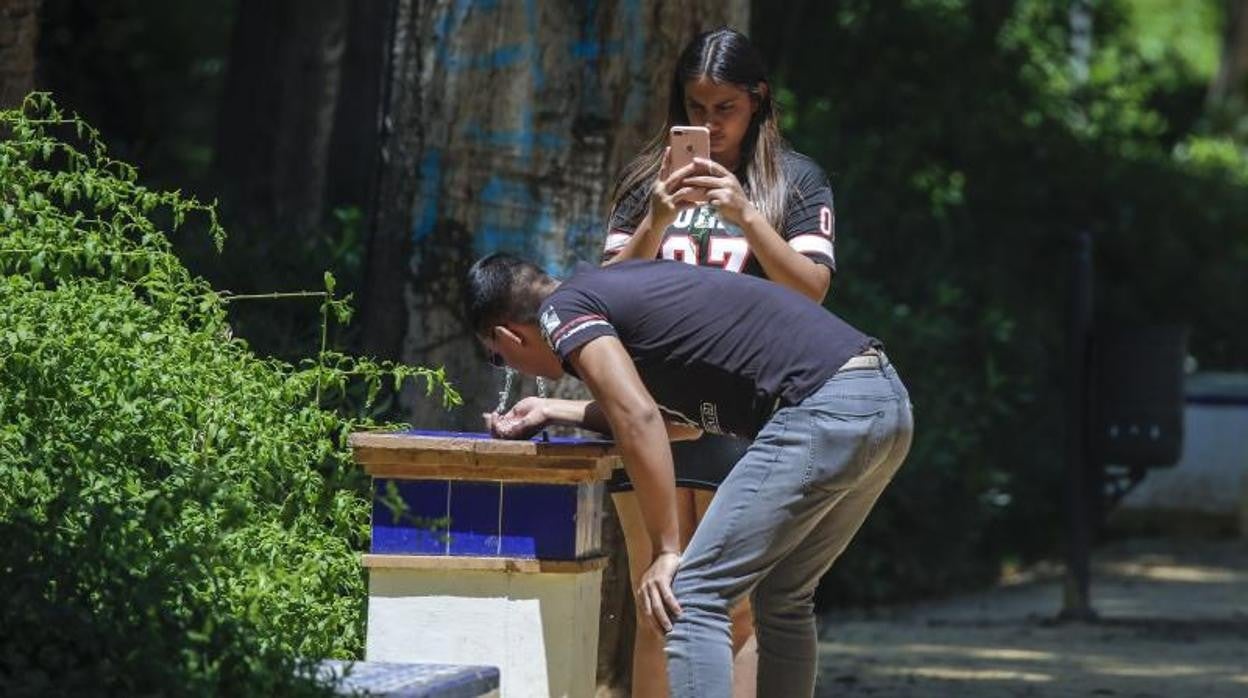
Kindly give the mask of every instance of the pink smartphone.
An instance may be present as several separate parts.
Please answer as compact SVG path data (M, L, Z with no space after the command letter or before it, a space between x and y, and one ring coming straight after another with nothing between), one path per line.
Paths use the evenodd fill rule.
M669 137L669 145L671 149L670 160L670 167L672 172L692 162L695 157L710 159L709 129L701 126L675 126L670 128ZM704 203L706 199L702 199L694 203Z

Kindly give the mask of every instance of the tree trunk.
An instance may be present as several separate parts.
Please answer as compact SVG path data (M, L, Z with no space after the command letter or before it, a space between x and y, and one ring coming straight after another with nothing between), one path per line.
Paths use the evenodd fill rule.
M413 390L404 397L412 423L422 428L480 430L480 412L495 408L499 380L463 322L461 282L469 265L481 254L502 250L518 252L557 274L568 272L576 261L598 262L605 229L609 190L621 168L663 123L671 70L680 49L696 32L725 24L748 28L748 0L599 0L595 2L548 2L468 3L449 0L396 0L378 195L369 248L363 309L365 351L414 363L444 367L465 398L465 407L447 414ZM633 620L626 561L613 520L604 535L613 558L604 579L599 677L605 693L627 684Z
M1229 0L1227 4L1227 20L1220 66L1210 87L1208 100L1210 105L1219 105L1236 96L1242 99L1248 97L1248 0Z
M424 142L423 117L423 91L420 84L426 38L421 32L427 21L428 5L420 0L391 0L385 32L391 41L383 66L382 113L379 125L379 152L377 182L370 212L369 235L361 301L362 350L364 354L391 359L400 359L406 316L402 295L408 276L412 219L411 215L422 177L421 160Z
M340 79L348 5L346 0L273 0L239 4L224 94L217 153L227 203L247 223L273 229L276 244L295 242L319 223L323 217L328 153Z
M42 0L0 0L0 110L19 106L27 94L34 89L36 64L35 55L39 29L38 16Z
M329 206L355 206L365 210L370 204L377 173L383 82L388 50L387 33L393 15L393 2L389 0L350 3L346 43L329 153L329 171L326 197Z
M410 402L414 423L431 428L479 427L479 412L493 401L491 371L483 370L484 354L464 329L459 285L464 271L478 255L498 250L518 251L561 274L577 260L597 261L603 237L609 189L620 168L661 125L666 108L667 84L677 52L697 31L727 23L744 27L748 19L748 2L635 0L564 3L542 2L476 3L397 0L395 32L406 37L392 48L379 196L368 261L365 326L366 345L382 355L445 367L469 403L450 415L415 398ZM410 244L411 255L394 254Z

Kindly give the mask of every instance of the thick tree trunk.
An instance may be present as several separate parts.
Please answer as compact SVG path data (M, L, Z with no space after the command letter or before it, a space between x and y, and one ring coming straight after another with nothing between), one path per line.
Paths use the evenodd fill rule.
M376 182L381 121L383 81L388 51L387 33L393 14L393 0L370 0L366 2L355 2L350 5L345 48L329 153L327 201L329 206L354 206L368 209Z
M480 429L480 413L496 406L499 380L463 322L461 282L470 263L481 254L500 250L515 251L561 274L579 260L597 263L604 236L609 190L620 168L663 123L670 72L680 49L696 32L725 24L748 28L748 0L605 0L575 3L528 0L500 3L397 0L377 207L371 233L363 308L365 350L415 363L444 367L465 398L465 407L447 414L414 390L405 396L412 423L422 428ZM605 538L613 558L604 582L599 674L604 693L627 683L633 622L626 563L615 522L608 520Z
M34 89L36 60L35 55L39 29L38 14L42 0L0 0L0 108L9 108L20 105L25 96Z
M346 0L273 0L239 4L224 95L217 154L227 200L251 224L273 228L278 244L295 240L318 225L324 213L328 155L341 71L348 6Z
M400 357L406 318L403 291L409 277L412 209L418 194L423 171L420 163L424 144L422 70L426 38L422 31L427 22L427 3L416 0L391 0L386 30L390 43L383 67L382 103L383 111L379 126L379 167L370 214L369 236L361 297L362 351L369 355L393 359Z
M480 254L498 250L518 251L561 273L578 260L596 261L604 233L608 191L621 166L662 123L671 68L679 49L696 31L724 24L744 27L749 19L747 1L606 0L593 3L558 3L529 0L504 3L398 2L396 29L407 37L393 47L379 200L368 263L370 291L366 293L366 346L393 357L386 335L402 337L397 355L407 361L444 365L469 402L451 415L416 398L410 401L414 422L430 428L478 427L479 412L493 400L491 372L482 369L484 357L463 326L458 285L467 266ZM412 246L411 254L396 260L404 245Z
M1227 4L1227 20L1220 66L1210 87L1209 96L1209 104L1214 105L1224 103L1230 97L1248 98L1248 0L1229 0Z

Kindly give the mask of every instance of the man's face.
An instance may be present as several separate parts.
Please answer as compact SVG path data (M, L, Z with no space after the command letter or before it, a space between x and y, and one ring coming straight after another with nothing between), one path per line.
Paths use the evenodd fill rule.
M508 366L527 375L556 379L560 378L564 374L561 362L545 342L534 325L493 325L486 334L479 337L493 365L500 366Z

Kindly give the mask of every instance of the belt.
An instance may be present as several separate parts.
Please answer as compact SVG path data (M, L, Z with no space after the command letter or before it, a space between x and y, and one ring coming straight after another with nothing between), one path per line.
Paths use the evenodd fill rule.
M849 359L839 368L837 372L872 369L881 369L890 365L889 360L882 350L872 347ZM778 397L762 411L764 421L780 409L787 406L782 397Z
M882 350L873 348L867 350L860 354L852 357L839 368L838 372L869 369L880 369L889 365L888 359Z

